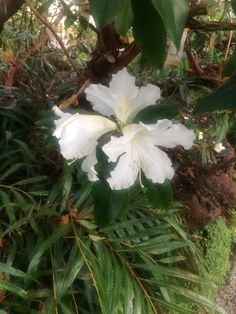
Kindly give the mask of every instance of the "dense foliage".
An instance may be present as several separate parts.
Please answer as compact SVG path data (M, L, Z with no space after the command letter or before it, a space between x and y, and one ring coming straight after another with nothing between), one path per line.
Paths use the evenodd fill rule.
M224 214L229 220L234 201L233 168L235 140L235 60L235 56L228 33L222 31L214 33L193 28L214 18L228 23L228 13L235 9L235 1L224 1L219 5L214 1L204 1L208 6L208 13L195 19L194 6L183 0L177 6L177 1L107 0L102 3L96 0L71 2L65 1L27 1L5 25L1 34L0 63L0 287L0 313L187 313L226 313L215 302L216 283L222 285L230 266L229 262L231 234L222 219L217 219L203 233L203 249L187 228L202 227L218 215ZM91 83L101 83L108 86L112 73L128 65L129 72L136 76L136 83L141 86L150 82L161 87L163 96L158 104L140 112L133 122L154 123L161 119L173 119L194 130L197 138L194 147L187 153L181 148L166 150L171 156L176 173L172 183L154 184L143 178L129 189L118 191L111 190L104 179L98 183L90 182L82 170L80 160L65 161L60 153L60 148L53 134L55 117L51 109L55 105L69 113L93 114L91 107L85 99L84 90ZM102 138L97 150L98 168L103 177L107 177L106 161L101 151ZM170 45L170 38L177 47L186 50L176 61L167 52ZM225 76L232 75L224 84L221 77L223 57L231 56L224 67ZM190 28L184 48L181 42L182 34L187 24ZM226 185L225 189L218 196L216 177ZM223 48L225 40L229 42L229 49L225 52ZM235 234L235 213L231 227ZM89 20L90 12L93 16L96 26ZM216 69L209 66L209 59L212 64L218 63ZM201 206L206 208L204 213L198 211Z

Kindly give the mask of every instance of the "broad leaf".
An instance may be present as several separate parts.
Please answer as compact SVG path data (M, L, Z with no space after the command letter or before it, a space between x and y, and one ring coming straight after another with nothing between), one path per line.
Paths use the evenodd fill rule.
M172 0L152 0L152 2L155 8L162 18L164 24L167 31L177 48L178 50L179 48L182 35L187 19L189 11L189 1L187 0L178 0L180 1Z
M116 17L115 20L114 25L115 31L119 34L125 35L132 25L133 17L133 13L131 4L131 0L125 0L125 3L120 12Z
M234 74L229 80L220 87L218 88L211 94L199 99L198 101L198 105L195 110L196 113L210 112L218 110L236 110L236 74Z
M236 12L236 0L231 0L231 5L234 11L235 14Z
M120 1L114 0L90 0L91 8L91 12L96 24L97 28L102 28L114 21L116 16L117 16L125 4L126 0L118 0Z
M99 227L104 227L111 222L118 216L122 216L126 212L128 203L128 194L127 190L123 190L119 191L111 190L107 184L102 182L98 182L94 184L92 193L94 198L94 215L96 223Z
M166 40L167 36L164 24L161 17L155 9L150 1L136 0L132 0L132 6L134 14L133 28L133 32L135 40L138 46L147 58L154 64L160 68L163 66L165 60L166 54Z
M158 121L156 120L165 119L171 119L177 116L179 112L177 108L174 104L169 101L165 99L163 102L154 106L150 106L141 111L137 116L136 115L135 122L143 121L141 122L145 123L155 123Z
M154 184L147 180L145 180L144 183L146 190L145 188L145 193L148 199L153 206L157 209L165 209L169 207L172 204L173 200L173 195L172 188L169 182L170 181L166 181L162 184L157 184L159 183Z

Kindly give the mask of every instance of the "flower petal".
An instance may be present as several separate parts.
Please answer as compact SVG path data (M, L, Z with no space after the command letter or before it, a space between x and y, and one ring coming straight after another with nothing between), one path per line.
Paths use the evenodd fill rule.
M108 116L115 115L117 119L125 123L131 122L136 115L140 111L146 107L151 105L155 105L156 101L160 98L160 91L159 87L149 84L146 86L139 89L135 84L135 78L129 74L126 68L123 68L122 70L113 75L110 83L109 88L101 85L92 84L87 88L85 90L87 100L91 102L94 110L104 115Z
M171 148L175 147L179 145L183 146L186 150L191 148L196 137L193 131L188 129L184 125L180 124L174 124L169 120L165 119L163 120L159 120L156 125L146 126L148 130L152 133L152 140L150 135L150 140L153 144L164 147Z
M144 145L139 148L141 149L140 150L142 155L141 162L141 167L146 177L146 178L150 179L153 183L162 183L167 179L172 179L174 172L171 161L167 155L167 154L162 151L158 148L154 146L150 145L149 146L145 145Z
M86 156L81 166L82 170L87 173L89 181L96 181L98 180L97 173L94 167L96 167L95 166L97 162L96 151L95 149L92 153Z
M56 116L60 117L60 119L54 121L56 128L54 132L54 136L58 137L57 138L61 136L61 133L63 128L69 119L69 118L73 117L73 115L69 113L65 113L58 108L57 106L53 106L52 110Z
M106 118L95 115L81 115L77 113L77 114L70 115L66 114L62 115L60 119L55 121L56 126L59 126L55 130L53 134L58 138L61 152L65 159L78 159L92 153L95 149L97 145L97 141L99 137L108 132L116 129L116 124Z
M156 105L157 100L159 100L161 96L161 92L159 87L152 84L147 84L147 85L140 88L138 94L130 106L132 109L127 119L128 121L132 121L139 112L145 108L149 106Z
M115 114L114 107L114 103L116 103L115 99L113 97L109 88L100 84L92 84L86 88L85 91L86 95L86 99L90 102L91 102L93 109L101 114L106 116L110 116Z
M112 137L111 141L104 145L102 149L109 158L109 161L116 162L120 155L120 158L115 168L111 173L111 176L108 181L112 189L120 189L127 188L133 185L139 173L142 169L146 177L156 183L162 183L167 179L172 179L174 172L171 161L165 153L155 146L153 142L153 134L152 130L153 126L150 127L150 131L144 124L135 125L137 124L131 124L123 128L123 135L118 138Z
M107 180L112 190L113 189L118 190L128 188L133 185L138 175L139 170L140 170L138 162L137 155L136 155L130 150L120 157L120 158L115 168L111 173L111 177Z

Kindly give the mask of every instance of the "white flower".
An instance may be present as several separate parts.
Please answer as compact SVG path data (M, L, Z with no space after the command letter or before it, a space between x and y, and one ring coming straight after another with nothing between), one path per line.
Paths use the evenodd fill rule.
M147 84L146 86L139 88L135 85L135 78L129 74L126 68L113 75L110 83L109 88L100 84L91 84L85 91L87 100L91 102L94 110L105 116L114 116L125 124L132 122L136 115L143 109L151 105L155 105L157 100L160 99L160 88L151 84Z
M138 176L143 171L146 177L154 183L163 183L167 179L172 179L174 172L171 161L165 152L159 149L157 146L172 148L178 145L182 145L186 150L192 147L195 136L193 131L189 130L184 126L180 124L174 124L168 119L158 121L155 125L133 124L128 125L123 128L123 135L120 137L111 137L111 141L104 145L102 149L109 158L109 162L118 162L115 168L111 173L111 176L108 180L111 189L118 189L116 190L127 188L133 185Z
M107 181L111 188L116 190L127 188L133 185L138 176L141 175L141 171L154 183L162 183L167 179L171 179L174 174L171 161L165 152L158 147L172 148L178 145L182 145L186 149L190 149L195 139L194 132L188 129L181 124L174 124L169 120L159 120L156 124L146 125L141 123L137 124L131 124L136 115L143 109L151 105L155 105L157 100L160 99L160 88L149 83L147 86L139 88L135 85L135 78L128 73L126 67L124 69L113 75L109 87L93 84L88 87L85 91L87 100L91 102L94 110L108 117L112 116L121 123L119 123L122 133L121 137L111 137L110 141L102 147L104 152L109 158L109 162L118 162ZM94 181L98 180L97 174L94 168L97 162L96 153L96 148L100 137L106 133L117 129L117 125L107 118L96 115L85 115L64 113L55 106L53 109L59 119L55 121L56 128L53 134L58 138L61 152L65 159L76 159L85 158L82 164L82 168L88 175L89 181Z
M198 140L202 140L203 138L203 132L199 131L198 136Z
M97 115L85 115L65 113L63 112L55 106L53 108L54 113L60 118L57 120L55 120L55 124L56 128L53 135L57 137L59 141L60 149L62 154L65 159L78 159L86 157L82 164L82 169L89 174L88 175L90 181L95 181L98 179L94 167L97 162L96 153L96 148L98 139L103 135L108 132L116 129L116 124L108 119Z
M223 143L218 143L214 145L214 148L213 148L216 153L220 153L223 149L224 151L226 147L221 144Z

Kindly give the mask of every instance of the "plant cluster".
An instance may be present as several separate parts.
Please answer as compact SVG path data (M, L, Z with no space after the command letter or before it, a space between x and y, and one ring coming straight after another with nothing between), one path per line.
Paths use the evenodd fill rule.
M178 1L134 0L106 0L102 2L97 0L69 2L62 0L34 1L26 0L22 10L15 15L2 33L0 88L0 299L0 313L66 313L118 313L226 313L209 296L225 279L229 268L230 234L222 219L217 219L208 229L204 244L205 258L180 219L182 205L175 201L170 181L177 172L193 183L200 171L207 175L207 171L221 172L227 150L227 132L234 139L234 115L230 112L235 106L235 65L233 53L228 66L228 73L233 75L213 93L209 94L212 86L204 83L204 78L189 75L189 66L181 61L178 66L163 65L166 57L168 36L179 49L185 25L199 22L188 18L192 11L187 0ZM64 25L69 35L61 41L57 34L60 17L64 17ZM196 33L188 35L187 39L197 45ZM215 54L211 57L219 60L223 55ZM230 7L235 9L236 3L232 0ZM204 63L208 51L204 47ZM137 74L137 82L129 73ZM201 46L206 47L206 40Z

